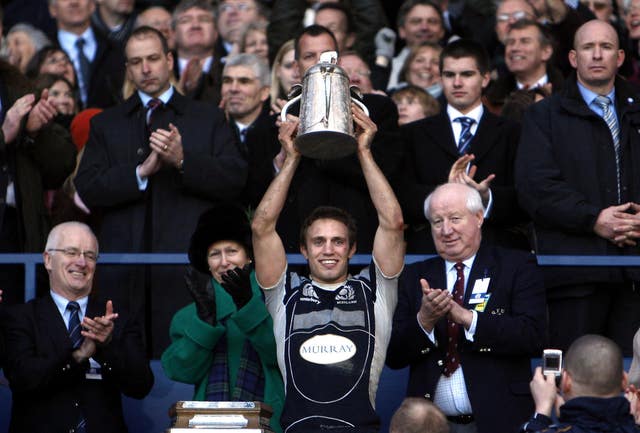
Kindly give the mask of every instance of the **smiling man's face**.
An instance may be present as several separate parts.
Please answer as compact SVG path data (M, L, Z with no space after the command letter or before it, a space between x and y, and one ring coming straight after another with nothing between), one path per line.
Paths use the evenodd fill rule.
M314 221L307 229L304 243L301 247L301 252L308 261L310 276L314 281L324 284L332 284L345 281L347 277L349 260L355 252L355 244L350 245L347 225L334 219L322 218Z

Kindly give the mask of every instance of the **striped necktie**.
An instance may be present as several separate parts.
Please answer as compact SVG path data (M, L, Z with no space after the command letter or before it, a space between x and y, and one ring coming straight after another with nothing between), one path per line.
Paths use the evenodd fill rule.
M80 347L84 338L81 334L81 326L79 318L80 305L75 301L70 301L67 305L66 309L70 311L71 313L68 326L69 336L74 350ZM79 414L76 424L75 433L86 433L86 419L81 408Z
M621 193L621 180L620 157L620 146L619 127L617 118L614 112L611 108L612 101L606 96L599 95L595 99L595 103L604 111L602 116L608 127L611 133L612 137L615 156L617 183L617 193L618 203L622 202Z
M79 317L79 313L80 307L78 303L74 301L70 301L67 305L66 309L70 311L71 313L68 326L69 336L72 343L73 349L77 349L82 344L83 338L81 334L81 329Z
M458 142L458 151L460 155L464 154L468 148L473 135L470 130L472 125L476 122L474 119L467 117L457 117L454 121L461 123L461 131L460 136Z

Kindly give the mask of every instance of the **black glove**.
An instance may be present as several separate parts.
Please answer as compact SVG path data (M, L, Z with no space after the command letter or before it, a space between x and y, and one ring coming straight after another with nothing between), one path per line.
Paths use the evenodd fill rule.
M252 269L251 264L247 264L242 268L237 267L222 274L221 275L222 281L221 285L231 296L238 310L240 309L248 303L252 296L251 282L250 277Z
M215 298L212 290L208 290L207 283L208 279L205 279L204 275L190 266L188 268L184 278L187 287L196 304L197 314L200 319L212 326L213 326L216 320L216 307Z

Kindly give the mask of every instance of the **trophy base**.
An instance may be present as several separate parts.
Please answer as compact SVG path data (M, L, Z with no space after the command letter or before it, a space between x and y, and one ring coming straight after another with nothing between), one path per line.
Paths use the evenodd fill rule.
M308 132L298 136L295 140L295 144L301 154L309 158L326 160L342 158L351 154L357 150L357 142L354 137L345 133L332 131L317 131L315 132Z

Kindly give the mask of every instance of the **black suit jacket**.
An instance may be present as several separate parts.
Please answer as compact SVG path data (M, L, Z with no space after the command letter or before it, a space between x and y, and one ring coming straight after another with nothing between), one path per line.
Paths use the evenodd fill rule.
M450 169L459 156L449 118L445 108L441 113L409 124L400 128L405 142L405 151L402 178L396 187L396 192L402 208L405 221L412 226L407 232L408 252L415 253L435 253L430 231L426 221L423 208L426 197L439 185L447 182ZM520 131L519 124L490 113L486 107L468 151L476 156L473 164L477 166L475 180L480 181L492 173L497 175L491 184L493 205L490 215L483 227L483 232L486 238L496 244L509 247L526 248L527 244L524 231L518 231L517 224L524 221L526 217L518 204L514 183L514 164Z
M23 304L7 308L3 323L7 352L5 373L10 383L13 401L10 433L56 433L73 431L81 415L87 420L87 433L111 433L127 431L122 412L121 394L140 399L147 395L153 384L153 375L145 355L140 326L134 318L114 305L119 315L116 320L111 342L97 349L94 359L102 365L102 380L89 380L84 376L89 363L77 364L72 357L72 347L66 326L51 296L46 296ZM105 303L90 296L86 317L94 317L104 314Z
M514 432L533 412L533 404L528 385L531 375L530 358L540 356L546 340L546 318L544 285L533 256L524 252L493 247L483 243L478 251L470 272L465 293L465 308L471 309L475 306L468 301L476 280L490 278L488 291L491 295L483 312L479 312L473 343L461 332L458 346L468 394L479 433ZM446 289L445 261L438 257L406 266L399 280L399 298L393 322L393 329L386 362L392 368L411 367L407 395L433 399L438 381L443 371L447 346L446 318L441 318L434 329L437 345L433 344L418 323L416 317L421 305L422 293L419 278L425 278L432 288Z
M535 250L537 254L580 255L640 255L640 246L620 247L594 233L593 228L602 209L618 204L616 166L611 133L604 120L587 106L577 86L576 74L567 79L562 92L531 106L526 113L523 122L523 132L516 163L519 200L533 220ZM640 202L640 92L619 76L615 81L616 107L620 131L622 202ZM636 268L598 267L544 267L546 283L549 288L585 283L621 281L625 278L640 281L640 270Z

